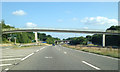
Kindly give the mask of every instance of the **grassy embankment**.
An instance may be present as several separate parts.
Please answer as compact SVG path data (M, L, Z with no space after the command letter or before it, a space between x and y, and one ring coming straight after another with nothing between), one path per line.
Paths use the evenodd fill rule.
M45 46L50 44L43 43L40 43L36 45L36 43L22 43L20 47L20 43L17 43L15 46L14 43L8 43L10 44L5 43L7 44L1 44L0 47L4 46L5 47L12 46L12 49L21 49L34 47L41 46Z
M20 49L29 48L41 46L46 46L50 44L42 43L40 43L36 45L29 45L21 46L21 47L16 45L16 46L13 47L13 49Z
M83 47L79 45L74 46L76 45L72 46L74 45L67 45L65 44L62 46L66 47L79 50L83 51L97 54L101 55L110 56L111 57L120 58L119 53L120 55L120 50L118 49L108 48L104 48L100 47L102 48L96 47Z

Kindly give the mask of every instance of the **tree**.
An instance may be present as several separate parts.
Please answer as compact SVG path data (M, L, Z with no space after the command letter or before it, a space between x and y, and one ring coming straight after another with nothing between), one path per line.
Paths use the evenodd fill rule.
M93 44L102 45L102 34L94 34L92 37L92 42Z
M70 40L70 44L73 45L82 44L86 44L87 42L86 38L82 37L74 37L72 38L68 38L65 40Z
M53 44L54 43L54 39L49 37L46 39L46 42L49 44Z
M88 35L87 34L86 38L88 41L92 41L92 36Z
M106 30L119 30L120 32L120 26L111 26L111 27Z

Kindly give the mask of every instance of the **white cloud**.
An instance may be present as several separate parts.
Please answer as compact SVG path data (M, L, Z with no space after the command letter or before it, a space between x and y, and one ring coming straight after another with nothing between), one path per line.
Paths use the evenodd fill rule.
M26 15L26 13L22 10L18 10L11 13L14 15L18 15L19 16Z
M103 17L99 16L97 17L87 17L80 21L83 22L81 23L92 25L110 25L108 26L114 25L118 25L118 21L115 19L110 19L106 17Z
M61 19L56 20L59 22L63 22L63 20Z
M5 24L10 26L12 25L9 24Z
M78 18L75 17L71 20L75 21L79 19Z
M27 22L26 25L27 28L32 28L37 27L37 24L35 24L31 22Z
M83 27L83 29L88 29L88 27Z

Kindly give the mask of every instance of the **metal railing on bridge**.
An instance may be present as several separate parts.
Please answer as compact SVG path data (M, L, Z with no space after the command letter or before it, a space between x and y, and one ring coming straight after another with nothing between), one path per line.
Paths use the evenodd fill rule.
M36 31L38 30L39 32L39 30L44 31L48 32L46 31L50 32L48 31L53 32L51 31L56 32L54 31L58 32L56 31L61 32L65 32L63 31L68 32L76 32L80 33L78 32L83 33L90 33L88 32L93 33L91 32L95 33L99 32L97 33L116 33L120 34L120 31L116 30L105 30L107 31L99 30L87 30L73 29L62 29L48 28L6 28L2 29L2 31L3 33L9 31L7 32L13 31L17 31L21 30L22 31L26 30L30 31L28 30L33 31L31 30Z

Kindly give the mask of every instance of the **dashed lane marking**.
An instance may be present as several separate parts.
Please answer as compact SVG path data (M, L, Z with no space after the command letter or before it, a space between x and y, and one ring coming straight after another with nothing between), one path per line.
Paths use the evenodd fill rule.
M54 58L52 57L43 57L46 58Z
M39 50L36 50L36 52L39 52Z
M67 54L67 52L64 52L64 54Z
M8 66L13 64L0 64L0 67L4 66Z
M20 60L22 58L13 58L11 59L0 59L0 61L5 61L16 60Z
M35 53L32 53L27 56L21 59L21 61L22 61L33 55ZM45 48L44 46L43 48L39 49L41 50Z
M5 71L8 71L9 69L10 68L6 68Z
M82 61L83 63L97 70L101 70L101 69L85 61Z
M33 55L35 53L32 53L27 56L21 59L22 61Z

